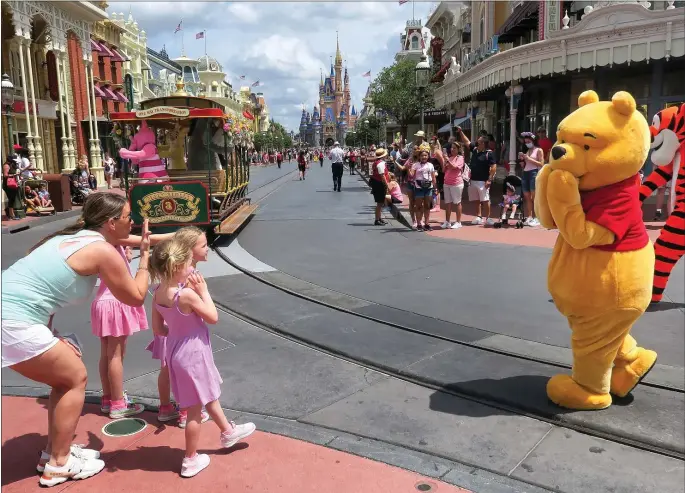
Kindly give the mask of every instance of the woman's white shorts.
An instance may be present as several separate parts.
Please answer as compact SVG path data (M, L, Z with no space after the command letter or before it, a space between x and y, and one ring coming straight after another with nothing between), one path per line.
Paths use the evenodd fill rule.
M460 204L462 200L464 185L463 183L459 185L444 185L443 189L444 191L444 203Z
M1 320L2 346L2 368L10 366L26 361L43 353L52 348L59 340L48 327L42 324L33 324L24 322L9 320Z

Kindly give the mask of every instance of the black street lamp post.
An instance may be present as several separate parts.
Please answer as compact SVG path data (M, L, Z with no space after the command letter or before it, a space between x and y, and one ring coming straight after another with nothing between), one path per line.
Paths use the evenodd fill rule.
M14 137L12 123L12 108L14 101L14 86L7 74L3 74L1 78L1 100L7 122L8 132L9 154L13 153Z
M419 90L420 104L420 130L424 131L424 94L429 82L430 72L430 67L425 54L421 56L421 61L415 66L415 76L416 86Z

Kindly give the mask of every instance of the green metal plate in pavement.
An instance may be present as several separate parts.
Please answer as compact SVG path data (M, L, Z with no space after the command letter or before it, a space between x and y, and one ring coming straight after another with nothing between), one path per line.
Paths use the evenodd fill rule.
M105 435L115 437L123 437L136 434L144 430L147 425L146 421L140 418L124 418L110 422L102 428L102 431Z

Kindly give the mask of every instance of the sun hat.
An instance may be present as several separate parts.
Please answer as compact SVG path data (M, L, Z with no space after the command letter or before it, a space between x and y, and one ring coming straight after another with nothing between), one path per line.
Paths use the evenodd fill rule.
M387 156L388 154L387 149L383 148L378 148L375 153L375 158L377 159L381 159Z

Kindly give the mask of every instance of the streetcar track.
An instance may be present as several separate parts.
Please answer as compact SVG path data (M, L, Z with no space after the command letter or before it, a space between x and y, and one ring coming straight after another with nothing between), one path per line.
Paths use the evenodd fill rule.
M232 261L218 248L212 246L218 256L232 267L251 278L261 283L290 295L327 308L360 318L404 331L482 351L521 360L548 365L564 369L571 370L571 365L559 362L516 353L486 346L473 342L468 342L450 337L421 330L361 313L311 297L275 283L256 275L250 271ZM663 384L641 381L639 385L681 394L685 393L685 389L678 388Z
M653 445L649 443L562 420L554 414L545 414L538 411L529 411L518 406L511 405L492 399L457 390L422 378L418 378L407 372L400 371L387 365L379 364L369 360L349 355L342 351L333 350L326 346L291 333L267 322L255 318L220 301L215 301L218 309L230 316L257 329L344 362L424 388L445 393L449 395L516 415L544 422L557 427L568 429L581 433L674 459L685 460L685 453Z

